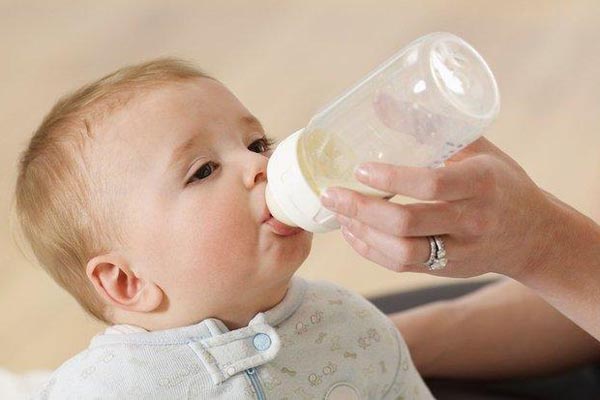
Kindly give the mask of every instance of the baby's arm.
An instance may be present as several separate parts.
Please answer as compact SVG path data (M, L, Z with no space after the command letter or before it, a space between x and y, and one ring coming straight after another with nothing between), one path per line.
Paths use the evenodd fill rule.
M473 293L451 301L438 302L389 316L407 341L417 368L424 376L462 378L498 378L546 374L600 358L600 344L594 339L529 289L511 280L506 280L483 288Z

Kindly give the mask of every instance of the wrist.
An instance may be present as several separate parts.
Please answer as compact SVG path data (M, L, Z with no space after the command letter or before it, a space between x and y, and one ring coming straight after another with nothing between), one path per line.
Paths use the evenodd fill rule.
M530 256L524 263L524 267L515 269L515 273L508 276L534 289L543 287L550 283L556 285L563 281L579 280L579 275L583 278L589 274L587 270L591 267L597 269L599 265L593 266L593 263L600 264L600 226L587 217L549 193L545 192L545 203L541 206L546 208L543 220L535 227L536 231L530 236L533 242L529 252Z

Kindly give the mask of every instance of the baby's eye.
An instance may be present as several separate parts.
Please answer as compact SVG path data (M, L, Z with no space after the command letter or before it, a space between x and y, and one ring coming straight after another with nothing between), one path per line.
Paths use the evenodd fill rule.
M189 180L188 183L190 183L196 180L201 180L206 178L212 174L216 169L219 165L216 163L212 161L206 163L199 167Z
M259 153L263 153L267 152L271 150L273 145L276 141L272 139L265 136L265 137L258 139L248 146L248 149L254 152Z

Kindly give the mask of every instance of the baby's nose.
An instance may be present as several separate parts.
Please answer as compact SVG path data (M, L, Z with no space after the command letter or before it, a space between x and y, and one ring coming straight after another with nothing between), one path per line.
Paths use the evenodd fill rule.
M255 176L254 183L255 184L262 182L267 180L266 171L261 171Z
M245 178L245 186L250 189L258 184L262 182L266 182L267 178L266 171L267 160L265 157L261 156L259 160L254 161L248 165Z

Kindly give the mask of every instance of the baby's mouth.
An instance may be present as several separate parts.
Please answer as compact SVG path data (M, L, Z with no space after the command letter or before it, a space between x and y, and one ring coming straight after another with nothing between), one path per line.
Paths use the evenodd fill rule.
M269 213L268 218L263 222L268 225L269 225L274 233L281 236L290 236L295 235L303 231L303 229L299 227L292 227L285 224L281 222L276 219Z

